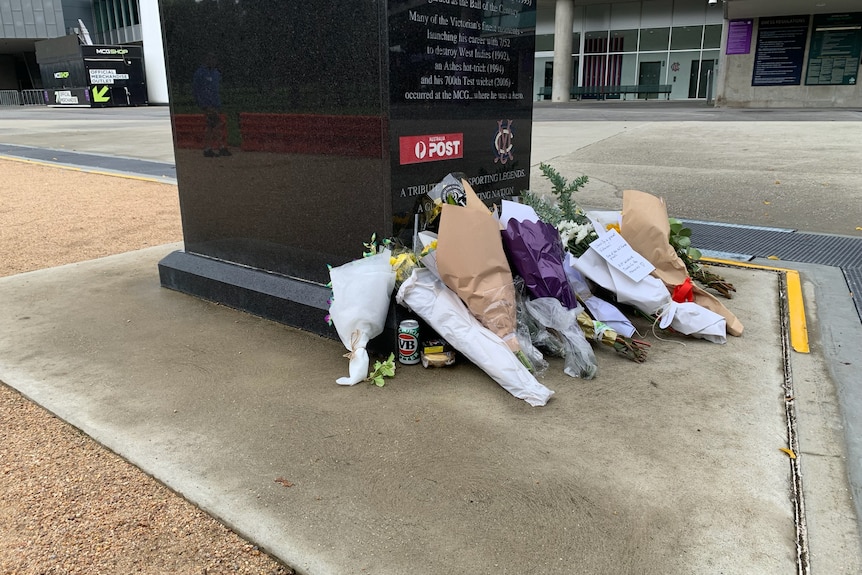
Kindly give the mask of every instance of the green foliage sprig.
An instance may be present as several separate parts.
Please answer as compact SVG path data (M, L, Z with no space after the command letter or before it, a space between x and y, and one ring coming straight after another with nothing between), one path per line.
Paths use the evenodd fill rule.
M691 245L691 238L692 230L684 226L681 220L674 218L669 218L670 230L669 242L683 261L698 261L702 256L701 252Z
M707 287L713 289L728 300L732 297L731 293L736 291L735 287L719 275L714 273L699 263L702 253L691 245L691 238L692 230L684 226L683 222L675 218L669 218L670 228L669 242L685 265L690 277Z
M584 175L570 182L550 165L542 162L539 167L544 177L552 183L552 191L555 201L550 200L528 191L523 194L524 203L531 206L542 220L557 226L563 221L580 221L584 213L574 200L573 195L589 181L588 176Z
M570 182L553 168L550 164L540 163L540 169L545 177L552 183L552 193L556 196L557 200L558 206L562 213L563 219L570 220L574 220L577 215L583 215L583 211L573 199L573 194L576 192L588 182L588 176L583 175Z
M384 362L376 361L371 372L366 380L379 387L383 387L385 384L385 377L391 378L395 376L396 367L394 361L394 353L390 353L388 359Z

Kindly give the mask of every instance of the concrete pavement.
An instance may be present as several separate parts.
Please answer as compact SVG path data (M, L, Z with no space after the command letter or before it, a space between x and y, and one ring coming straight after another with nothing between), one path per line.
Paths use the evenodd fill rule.
M169 112L167 107L113 108L93 109L29 107L0 107L0 142L32 147L106 155L114 157L125 157L173 164L174 158Z
M534 138L532 163L550 162L559 172L572 178L586 174L591 182L579 194L579 202L596 209L621 209L623 189L640 189L664 197L674 216L686 219L781 228L862 237L862 190L859 167L862 163L862 110L742 110L709 108L697 103L671 103L670 107L651 102L609 103L594 102L559 106L538 105L534 112L534 130L542 137ZM531 185L540 191L549 188L534 168Z
M475 367L463 364L438 371L404 366L385 387L335 385L347 366L340 344L160 288L155 263L178 246L171 245L0 279L0 378L151 474L302 573L662 573L862 573L862 549L849 480L846 426L858 425L859 377L860 322L835 267L780 265L801 268L812 353L789 352L782 328L780 276L774 272L734 267L721 270L739 289L727 306L745 322L746 334L723 345L652 334L647 325L639 326L653 346L647 364L637 365L599 348L599 376L589 382L568 378L554 359L543 383L557 392L547 407L533 408L509 395ZM539 121L535 127L534 165L546 158L577 170L577 153L619 135L620 125L575 128L587 144ZM795 446L799 458L792 462L779 448Z

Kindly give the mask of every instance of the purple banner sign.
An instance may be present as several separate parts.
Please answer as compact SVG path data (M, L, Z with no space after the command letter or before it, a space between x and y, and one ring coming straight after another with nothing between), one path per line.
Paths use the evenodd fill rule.
M729 21L726 51L726 55L742 54L746 54L750 53L751 42L753 26L753 19L742 19L740 20L733 20Z

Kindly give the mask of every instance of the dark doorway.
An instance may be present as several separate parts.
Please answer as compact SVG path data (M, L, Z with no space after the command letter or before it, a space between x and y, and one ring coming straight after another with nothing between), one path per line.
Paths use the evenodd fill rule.
M662 62L640 62L638 86L654 85L657 86L660 84ZM656 93L639 93L637 97L644 99L657 98L659 93L655 92Z
M715 60L705 60L701 62L695 61L691 61L691 67L689 89L688 98L707 98L707 91L708 85L713 79Z

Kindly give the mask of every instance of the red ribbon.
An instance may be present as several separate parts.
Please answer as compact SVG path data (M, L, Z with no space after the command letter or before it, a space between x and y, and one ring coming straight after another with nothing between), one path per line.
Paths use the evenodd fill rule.
M694 296L693 287L690 277L686 277L685 281L681 284L674 287L672 298L676 303L694 302Z

